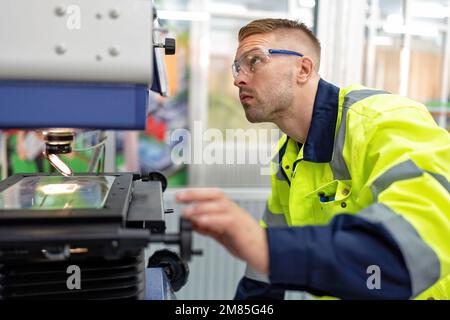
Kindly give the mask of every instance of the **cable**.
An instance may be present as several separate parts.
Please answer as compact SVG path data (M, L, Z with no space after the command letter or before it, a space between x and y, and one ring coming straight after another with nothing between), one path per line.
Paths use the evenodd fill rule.
M97 144L96 145L84 148L72 148L72 151L79 152L91 150L95 149L100 147L106 143L107 138L104 138Z

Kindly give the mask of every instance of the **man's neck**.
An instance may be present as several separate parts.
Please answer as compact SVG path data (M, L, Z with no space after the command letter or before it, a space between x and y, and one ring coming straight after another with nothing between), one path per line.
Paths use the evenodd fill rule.
M288 136L297 142L304 144L306 140L311 123L314 105L320 78L318 75L309 81L309 82L299 89L299 95L296 97L294 105L283 114L280 118L275 120L274 122L280 129L283 132Z

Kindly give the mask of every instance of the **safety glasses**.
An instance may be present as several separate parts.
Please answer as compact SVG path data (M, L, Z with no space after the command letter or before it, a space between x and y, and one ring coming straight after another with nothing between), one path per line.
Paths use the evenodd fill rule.
M247 75L253 75L259 64L260 65L266 63L270 60L271 55L277 54L298 56L303 58L303 54L294 51L278 49L256 49L248 52L242 56L239 60L235 60L232 66L232 71L234 79L238 77L241 72Z

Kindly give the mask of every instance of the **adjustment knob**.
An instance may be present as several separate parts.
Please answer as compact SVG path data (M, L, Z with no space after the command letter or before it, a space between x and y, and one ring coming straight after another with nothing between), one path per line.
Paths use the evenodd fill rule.
M179 290L186 284L189 274L189 268L187 264L175 253L167 249L163 249L155 252L149 259L147 266L149 268L162 268L166 274L171 284L172 288L175 292Z
M164 47L165 49L165 54L168 55L174 55L176 51L176 43L174 38L165 38L165 43Z

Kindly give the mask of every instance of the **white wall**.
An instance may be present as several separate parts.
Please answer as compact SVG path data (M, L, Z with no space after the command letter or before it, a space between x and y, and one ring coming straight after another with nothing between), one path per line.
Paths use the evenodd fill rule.
M367 1L355 0L319 0L318 29L318 37L322 44L322 52L320 74L326 80L333 83L338 86L346 86L353 83L361 83L364 52L364 36Z

